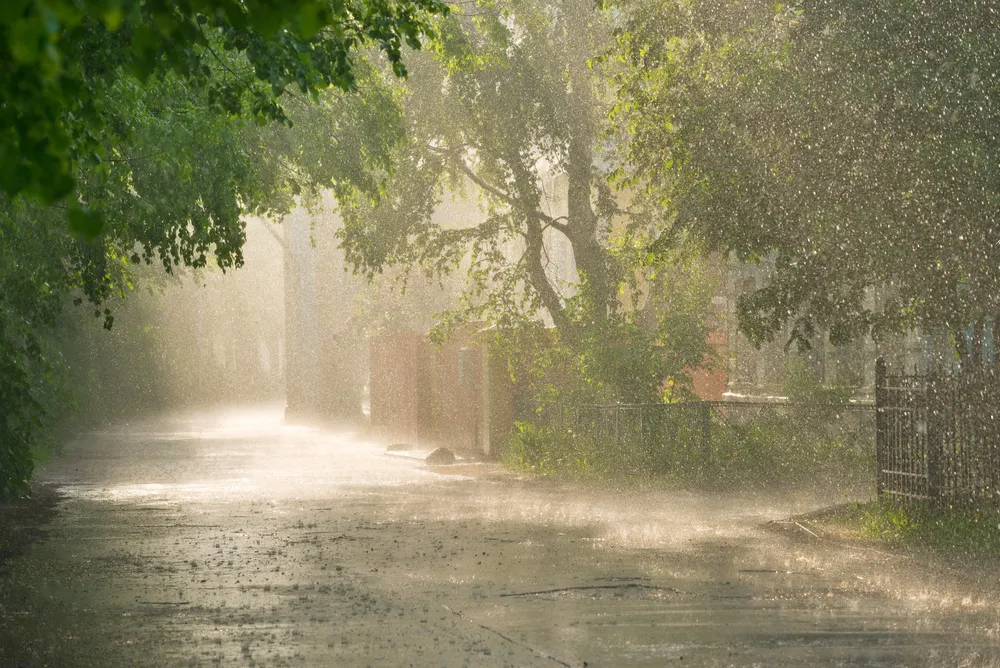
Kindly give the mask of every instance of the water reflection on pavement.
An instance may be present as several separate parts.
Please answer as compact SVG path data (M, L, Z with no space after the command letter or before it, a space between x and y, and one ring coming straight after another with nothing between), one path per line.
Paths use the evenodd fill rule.
M4 566L0 579L0 665L181 666L392 665L695 666L879 666L998 665L998 610L993 589L962 591L911 560L764 528L765 522L821 507L829 498L718 497L677 491L630 492L519 479L483 463L431 470L416 459L384 456L384 447L346 433L282 426L278 409L256 409L177 417L134 424L81 437L39 477L59 489L64 498L44 540Z

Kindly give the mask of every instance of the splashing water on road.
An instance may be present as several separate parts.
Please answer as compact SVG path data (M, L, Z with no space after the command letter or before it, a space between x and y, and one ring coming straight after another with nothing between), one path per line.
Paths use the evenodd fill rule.
M904 559L768 528L765 523L822 506L824 498L743 498L664 489L632 491L523 480L481 462L429 468L416 459L385 456L384 447L353 434L282 426L279 411L268 407L152 420L86 435L41 476L64 496L45 540L9 564L3 579L3 659L109 666L151 662L160 665L393 665L402 662L442 665L659 665L682 658L692 665L940 665L965 660L981 666L996 659L997 608L991 594L962 592L939 578L940 586L907 584L934 582L934 576Z

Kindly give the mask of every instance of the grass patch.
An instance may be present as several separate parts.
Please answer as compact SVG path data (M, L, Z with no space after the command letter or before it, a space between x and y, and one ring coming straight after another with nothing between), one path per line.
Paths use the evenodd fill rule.
M886 500L845 506L815 519L817 523L839 526L857 538L896 547L930 550L951 556L994 557L1000 556L1000 513L993 510L941 510L916 507L904 507Z

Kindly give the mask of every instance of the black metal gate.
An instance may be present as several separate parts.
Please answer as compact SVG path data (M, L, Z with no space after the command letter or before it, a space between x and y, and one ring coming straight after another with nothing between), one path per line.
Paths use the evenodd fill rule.
M884 360L880 357L876 362L875 400L876 404L876 481L879 496L889 495L906 499L919 499L926 500L930 498L928 467L928 385L926 376L889 374Z
M1000 498L997 491L1000 486L1000 376L994 368L949 375L909 375L888 373L885 362L880 358L876 364L876 452L878 493L882 495L935 502L944 505L995 505Z

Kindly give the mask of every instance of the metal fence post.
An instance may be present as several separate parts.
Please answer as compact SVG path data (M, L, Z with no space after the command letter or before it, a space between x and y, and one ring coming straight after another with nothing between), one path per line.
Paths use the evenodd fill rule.
M703 407L701 415L701 423L702 432L701 436L702 454L702 462L706 470L711 461L711 418L712 404L706 401L702 403Z
M933 372L926 377L925 392L926 431L925 436L927 483L927 495L933 505L942 501L942 473L940 457L942 446L938 413L942 404L941 399L943 395L938 390L937 376Z
M643 450L649 450L646 437L645 428L645 421L644 419L645 407L639 406L637 409L639 417L639 434L640 448Z
M875 440L876 450L876 493L879 498L883 496L885 489L884 471L886 467L887 447L887 437L885 407L886 401L886 385L887 367L884 358L880 356L876 359L875 366L875 418L876 436Z

